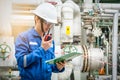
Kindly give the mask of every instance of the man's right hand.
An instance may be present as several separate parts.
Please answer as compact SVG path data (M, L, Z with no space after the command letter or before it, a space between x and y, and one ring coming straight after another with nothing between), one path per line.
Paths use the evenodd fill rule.
M45 51L49 49L50 48L52 43L52 39L51 39L48 41L43 40L46 38L44 37L43 36L41 46Z

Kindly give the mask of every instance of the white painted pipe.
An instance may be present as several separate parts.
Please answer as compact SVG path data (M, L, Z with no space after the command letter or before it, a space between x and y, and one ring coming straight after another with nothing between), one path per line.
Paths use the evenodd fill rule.
M36 5L37 3L37 5L44 1L45 0L12 0L12 3L17 4L32 4Z
M59 41L61 40L60 37L60 27L61 29L60 25L56 25L58 26L54 26L53 34L54 33L53 35L54 39L56 45L60 45L61 42Z
M92 3L94 1L90 0L84 0L84 3Z
M72 60L72 64L75 66L79 66L79 69L83 72L88 72L90 70L98 70L102 67L104 67L103 62L104 64L104 57L103 50L102 50L98 48L90 48L88 49L87 47L83 46L74 46L76 47L78 51L76 52L81 53L82 53L82 55L77 57Z
M62 15L63 13L62 18L63 16L62 21L61 34L61 38L62 42L73 42L73 15L74 11L72 7L70 6L74 6L69 4L70 3L66 3L62 5L64 5L62 8Z
M101 11L107 14L111 14L118 13L118 10L108 9L104 9Z
M12 30L10 22L11 22L11 18L12 8L12 1L10 0L0 0L0 36L12 36Z
M100 3L98 4L100 8L105 9L120 9L120 4L114 4L104 3ZM97 4L95 3L91 3L86 6L93 6Z
M71 0L67 0L63 5L62 10L62 21L61 36L62 42L65 42L63 41L68 42L72 42L73 40L73 35L80 35L81 33L81 26L80 22L81 24L81 19L80 10L79 6ZM66 31L69 30L68 32Z
M115 4L103 3L99 3L100 8L105 9L120 9L120 4Z
M113 9L116 10L114 9L120 10L120 4L113 4L103 3L99 3L98 5L100 9ZM84 7L83 5L84 12L86 12L92 10L93 6L97 5L95 4L97 3L88 3L87 1L85 2L84 3ZM90 0L88 0L88 1L89 1Z
M61 34L61 41L64 42L73 42L73 28L74 30L73 25L74 11L74 5L72 3L74 2L71 0L69 0L65 2L62 7L62 21Z
M117 49L118 45L118 19L119 13L118 15L119 11L117 10L109 10L105 9L104 12L106 13L113 14L114 15L113 24L114 22L113 27L112 40L112 80L117 80L117 53L118 49L117 51L118 47Z
M112 41L112 80L117 80L117 58L118 44L118 13L117 10L115 14L114 12L114 18L113 23L114 21L113 28Z

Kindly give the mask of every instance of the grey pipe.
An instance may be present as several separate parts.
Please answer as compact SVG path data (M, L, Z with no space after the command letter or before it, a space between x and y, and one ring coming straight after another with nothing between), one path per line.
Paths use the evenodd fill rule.
M113 18L114 16L113 23L113 28L112 41L112 80L117 80L117 53L118 49L117 51L118 43L118 21L119 11L117 10L109 10L105 9L107 10L102 11L108 14L114 14Z
M114 15L114 19L113 24L114 22L113 26L113 30L112 41L112 80L117 80L117 53L118 49L117 51L118 43L118 13L117 11Z

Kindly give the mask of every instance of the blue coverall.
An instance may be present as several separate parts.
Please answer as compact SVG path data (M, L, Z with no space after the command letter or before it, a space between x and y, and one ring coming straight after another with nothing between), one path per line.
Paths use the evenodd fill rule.
M60 71L57 69L56 64L46 64L45 61L48 60L55 58L54 52L55 50L54 40L52 43L52 46L47 50L45 51L41 46L41 40L42 42L41 38L34 28L32 28L25 32L20 33L16 39L15 44L15 55L20 73L21 80L51 80L51 76L52 72L58 73L59 72L63 72L64 70L64 68Z

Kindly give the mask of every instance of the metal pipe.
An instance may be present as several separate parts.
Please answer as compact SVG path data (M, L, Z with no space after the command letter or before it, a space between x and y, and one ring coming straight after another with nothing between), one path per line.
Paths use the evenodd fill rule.
M115 4L103 3L98 3L99 7L103 9L120 9L120 4ZM97 3L93 3L92 6L93 6ZM90 5L92 4L87 4Z
M108 62L109 52L109 44L107 40L105 40L106 48L106 55L107 57L106 62ZM106 75L109 75L108 68L108 64L106 64Z
M114 21L112 22L114 22L113 26L113 30L112 41L112 80L117 80L117 53L118 49L117 51L118 47L117 49L118 45L118 13L117 11L114 15Z
M92 3L92 0L84 0L84 3Z
M120 9L120 4L115 4L103 3L99 3L99 6L103 9L108 9L106 8L113 9Z
M104 12L108 14L114 14L114 16L112 17L114 17L113 21L114 25L113 23L113 28L112 41L112 80L117 80L117 53L118 49L117 51L118 43L118 19L119 11L117 10L110 10L106 9L102 12Z
M12 1L8 0L4 1L6 0L0 0L0 36L12 36L12 29L10 21L11 21L12 5ZM6 6L6 7L3 6L7 5Z
M120 18L120 13L118 15Z
M107 14L114 14L118 13L118 10L108 9L103 9L102 11Z

